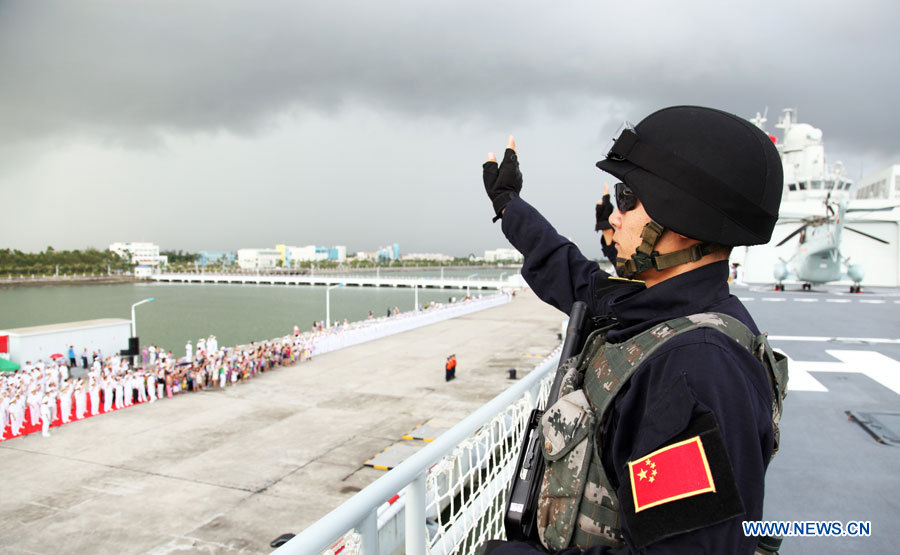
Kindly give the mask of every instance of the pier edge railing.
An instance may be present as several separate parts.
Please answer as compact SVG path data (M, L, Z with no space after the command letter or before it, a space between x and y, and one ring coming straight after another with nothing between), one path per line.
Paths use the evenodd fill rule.
M357 547L366 555L377 555L379 551L379 514L388 512L395 516L403 510L405 527L404 537L405 553L409 555L423 555L429 551L429 534L426 528L426 483L430 470L438 466L441 461L451 456L464 443L504 414L511 405L524 403L528 409L516 411L515 434L503 440L517 447L531 408L537 406L547 394L550 382L558 361L560 346L523 378L380 478L300 533L275 552L281 555L335 553L335 545L350 532L354 531L358 537ZM505 487L516 460L514 456L498 476L504 488L500 501L505 501ZM337 550L344 554L353 552L352 548ZM398 500L386 509L387 500ZM382 525L386 520L382 514Z

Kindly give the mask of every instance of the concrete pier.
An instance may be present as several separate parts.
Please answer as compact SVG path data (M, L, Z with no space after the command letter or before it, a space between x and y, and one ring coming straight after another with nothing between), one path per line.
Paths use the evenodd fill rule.
M270 552L269 542L284 532L298 532L384 474L362 463L422 423L448 428L508 386L508 368L517 368L521 376L555 347L564 315L525 291L509 304L317 357L311 362L280 368L228 389L186 394L62 426L49 439L34 435L0 443L0 551L16 553L85 553ZM456 381L444 382L443 363L451 352L459 359Z

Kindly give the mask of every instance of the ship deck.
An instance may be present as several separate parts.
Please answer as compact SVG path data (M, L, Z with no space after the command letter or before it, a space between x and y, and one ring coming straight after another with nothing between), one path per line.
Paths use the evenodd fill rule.
M284 532L299 532L384 473L364 463L420 424L446 429L509 385L507 368L528 369L555 347L563 315L526 292L507 305L318 357L311 362L270 372L233 388L184 395L55 428L52 438L29 436L0 443L0 551L14 553L78 553L269 552L268 542ZM768 471L765 518L771 520L871 521L871 536L850 538L798 537L786 539L781 553L892 553L900 536L896 523L900 517L900 446L879 442L845 413L877 415L888 425L900 409L900 290L871 288L852 296L840 286L817 287L811 292L773 292L769 287L735 286L732 292L741 298L774 344L793 359L791 386L782 421L782 448ZM443 361L452 352L459 358L458 380L444 382Z

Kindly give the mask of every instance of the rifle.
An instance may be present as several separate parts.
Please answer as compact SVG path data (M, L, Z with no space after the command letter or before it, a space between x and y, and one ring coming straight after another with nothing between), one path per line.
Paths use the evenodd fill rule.
M538 497L545 467L540 437L540 421L544 411L534 408L530 415L525 433L521 445L515 472L512 479L504 515L504 523L507 539L517 541L539 541L536 523ZM580 352L593 324L592 320L587 317L587 304L578 300L573 304L559 361L560 366L569 358ZM561 385L563 375L558 370L550 390L545 407L549 407L556 402Z

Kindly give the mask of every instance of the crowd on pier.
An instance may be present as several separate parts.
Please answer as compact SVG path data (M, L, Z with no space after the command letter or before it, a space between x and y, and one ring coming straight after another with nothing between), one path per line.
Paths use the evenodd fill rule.
M49 436L52 427L146 402L150 403L182 393L225 388L276 368L310 360L315 353L317 344L325 344L348 331L374 327L388 319L412 316L417 312L401 313L398 307L388 309L385 318L375 318L371 310L368 319L356 322L314 322L311 330L303 333L295 325L292 334L269 340L231 347L220 347L215 336L200 339L194 344L186 342L184 357L177 357L171 352L150 344L135 358L114 355L105 357L98 351L89 355L86 349L82 354L84 377L75 378L71 374L76 362L72 346L68 350L69 357L60 357L46 361L27 361L22 368L13 373L0 374L0 441L40 431L45 436ZM444 306L440 303L431 303L422 308L429 311Z
M134 367L128 358L117 355L95 358L82 379L70 377L70 369L65 359L28 362L17 372L0 377L0 440L40 431L47 437L51 427L146 402L150 402L187 392L223 388L277 367L311 359L314 346L309 333L229 348L219 348L214 337L199 341L195 352L179 359L170 352L149 345L142 353Z

